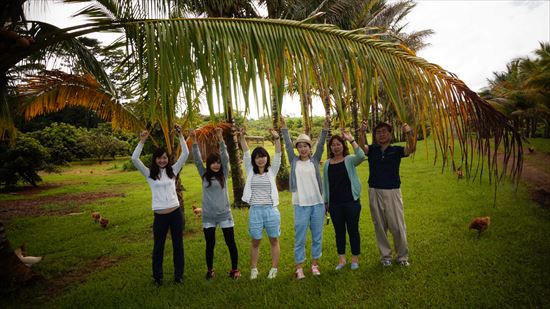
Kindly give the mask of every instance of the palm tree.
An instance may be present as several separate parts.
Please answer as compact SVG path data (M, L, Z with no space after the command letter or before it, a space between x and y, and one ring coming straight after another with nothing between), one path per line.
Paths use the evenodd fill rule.
M349 93L349 89L358 89L356 97L359 102L370 102L372 95L363 90L364 80L371 79L374 87L383 85L398 120L411 122L423 129L429 121L443 161L454 160L455 142L458 142L460 158L469 162L475 149L485 158L492 176L500 178L505 171L517 179L521 170L522 151L520 138L506 118L450 73L435 65L427 62L400 44L380 40L378 36L343 30L324 24L312 24L283 20L238 19L194 19L136 20L91 23L40 34L34 37L35 43L24 49L8 53L0 51L0 73L4 74L12 66L25 57L54 43L89 33L123 27L132 32L143 42L143 49L137 50L138 60L136 64L142 72L147 72L146 79L149 105L166 113L167 118L171 116L174 100L180 93L194 94L204 85L208 94L213 87L218 88L223 106L232 106L236 99L231 89L247 91L244 87L252 84L258 77L273 86L280 83L274 74L264 74L281 63L281 49L286 70L281 70L283 81L297 79L314 80L312 68L319 66L323 82L337 98ZM497 149L504 143L504 163L513 165L510 170L499 169L496 163ZM336 110L345 110L343 102L336 100L332 103ZM410 119L404 119L406 110L414 111ZM306 68L304 78L295 71ZM213 97L207 96L208 103L213 106ZM341 116L344 121L350 117L344 112ZM410 100L400 100L407 93ZM49 100L45 99L39 104L47 104ZM197 83L198 75L203 85ZM16 25L26 24L20 21Z
M493 79L489 79L489 88L480 94L500 111L512 119L517 127L521 128L524 136L529 137L534 137L537 129L537 124L542 121L545 125L545 137L550 136L550 47L550 43L540 43L540 48L535 51L537 58L533 60L528 58L521 58L515 59L508 63L504 72L493 72Z

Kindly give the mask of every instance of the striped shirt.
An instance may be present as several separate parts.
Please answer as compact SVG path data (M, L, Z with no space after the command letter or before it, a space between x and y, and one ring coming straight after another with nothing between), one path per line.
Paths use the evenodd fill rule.
M271 196L271 185L269 177L269 173L264 173L262 174L253 174L251 181L251 194L250 205L258 205L273 204Z

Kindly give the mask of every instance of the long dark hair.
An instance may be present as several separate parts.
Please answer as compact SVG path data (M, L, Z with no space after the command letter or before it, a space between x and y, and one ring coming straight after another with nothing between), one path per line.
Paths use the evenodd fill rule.
M270 157L268 152L264 148L260 146L261 147L256 147L253 151L251 155L251 161L253 168L253 170L255 174L259 174L260 172L258 167L255 162L255 158L258 157L267 157L267 161L265 166L265 170L267 173L269 166L270 168Z
M202 177L204 181L205 180L209 182L207 188L211 186L212 177L213 178L217 179L220 184L222 188L224 188L225 176L223 172L223 166L221 166L220 170L217 172L212 171L210 167L213 163L217 162L221 164L221 159L219 154L217 153L210 153L207 158L206 161L206 171Z
M171 179L175 177L175 175L172 168L172 163L171 156L169 156L167 152L164 148L157 148L154 152L152 157L149 177L154 180L159 180L160 178L160 167L156 164L156 159L164 154L168 156L168 163L165 168L167 176Z
M338 140L343 146L343 155L345 158L348 154L349 156L349 150L347 145L344 139L339 135L334 135L330 138L328 146L329 144L328 150L329 158L333 158L334 157L334 153L332 151L331 146L334 139Z

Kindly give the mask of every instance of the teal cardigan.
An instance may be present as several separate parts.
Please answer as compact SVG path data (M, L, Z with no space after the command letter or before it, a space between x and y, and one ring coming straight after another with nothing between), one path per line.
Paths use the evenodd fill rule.
M355 153L354 155L351 154L346 156L344 159L345 166L351 183L353 199L355 200L359 199L361 192L361 184L356 170L356 166L360 164L364 161L366 157L364 152L359 146L354 149ZM329 196L330 191L329 189L328 168L330 164L330 158L323 164L323 176L324 200L327 205L330 199Z

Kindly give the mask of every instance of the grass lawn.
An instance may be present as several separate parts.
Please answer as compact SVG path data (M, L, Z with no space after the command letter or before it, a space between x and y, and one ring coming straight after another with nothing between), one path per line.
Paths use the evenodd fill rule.
M39 199L62 194L83 194L87 192L110 192L124 195L95 200L84 204L65 201L41 206L50 209L71 207L73 213L17 218L5 222L8 237L13 245L26 242L29 255L44 255L45 259L33 268L46 277L44 282L1 296L0 308L38 307L143 308L185 307L190 308L225 307L230 308L316 308L461 307L550 307L550 213L530 200L525 187L504 183L498 188L496 204L493 204L493 187L484 180L471 182L457 179L451 172L441 173L441 168L425 155L425 144L421 142L415 158L403 160L401 170L411 267L407 269L396 266L384 270L380 264L368 204L366 185L369 164L363 163L358 169L363 181L361 228L361 257L359 270L333 270L337 262L333 225L324 226L323 256L320 260L321 277L313 277L307 270L306 279L298 282L294 279L293 244L293 213L290 192L280 192L282 218L281 259L278 278L271 280L266 279L270 264L268 241L264 238L260 249L259 280L248 280L250 243L247 231L247 209L233 209L236 237L243 278L234 282L227 277L230 266L229 252L218 229L214 265L218 276L212 281L205 281L204 241L200 222L191 211L191 203L200 204L201 197L199 176L193 164L186 164L181 174L186 191L185 283L179 286L172 283L171 244L167 242L164 266L166 283L157 289L151 281L152 219L150 190L139 172L120 172L121 162L106 162L101 165L76 163L60 174L44 175L44 185L60 185L33 195L9 194L0 195L0 201L33 198ZM491 215L492 226L479 238L476 232L467 230L473 216ZM92 210L99 211L110 220L109 228L103 229L89 217Z

